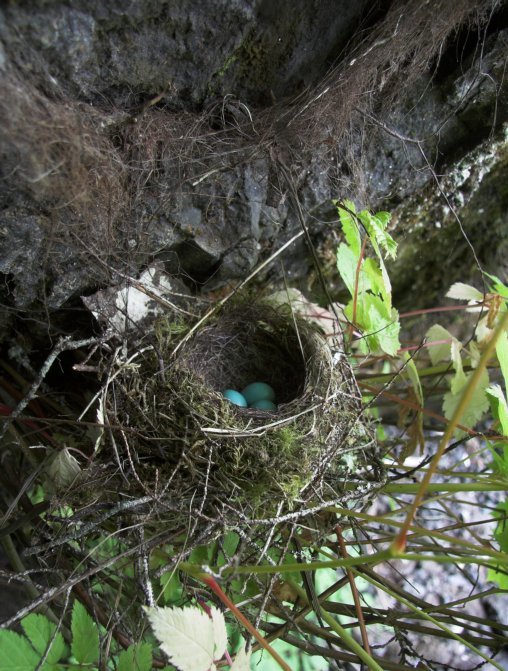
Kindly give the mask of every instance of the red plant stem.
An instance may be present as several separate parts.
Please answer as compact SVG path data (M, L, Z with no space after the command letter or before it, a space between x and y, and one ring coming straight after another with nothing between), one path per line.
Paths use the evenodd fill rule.
M407 346L399 349L397 353L399 354L406 351L416 350L436 346L444 344L449 344L453 341L450 339L446 339L444 340L438 340L429 342L419 343L415 345Z
M54 447L61 447L49 434L39 427L38 427L36 423L29 419L22 419L18 418L18 420L26 426L31 429L36 433L41 435ZM12 409L4 404L0 404L0 415L3 415L7 417L13 413Z
M473 305L464 305L442 306L406 312L399 315L400 318L403 318L415 316L419 316L432 313L441 312L453 311L460 310L471 310L471 308L488 307L488 304L485 302L480 302Z
M241 624L245 627L266 651L274 658L284 671L292 671L286 663L280 656L268 643L257 630L235 605L223 591L217 583L214 578L206 574L199 574L199 579L207 585L221 600L230 610Z
M357 301L358 295L359 276L360 276L361 265L363 261L366 246L367 242L367 236L365 236L363 241L361 250L357 265L355 276L355 283L353 299L353 308L352 321L353 325L356 324Z

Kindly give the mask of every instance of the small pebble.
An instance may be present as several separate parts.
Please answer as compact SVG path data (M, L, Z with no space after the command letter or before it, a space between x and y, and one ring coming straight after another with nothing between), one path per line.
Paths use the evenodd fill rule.
M223 396L232 403L238 406L243 407L247 407L247 402L244 396L239 392L232 389L228 389L223 392Z

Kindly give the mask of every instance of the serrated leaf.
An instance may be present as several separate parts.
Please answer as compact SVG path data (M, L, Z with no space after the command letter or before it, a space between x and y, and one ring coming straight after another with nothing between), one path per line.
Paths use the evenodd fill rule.
M356 212L355 206L353 202L345 199L344 204L349 210L344 209L344 207L338 206L338 211L344 235L347 242L357 260L360 256L362 243L360 233L358 229L358 225L353 215L348 210L352 212Z
M71 625L72 639L71 650L72 654L79 663L84 664L92 664L98 661L99 657L99 634L97 626L84 607L79 601L75 601L72 613Z
M489 384L489 379L487 371L483 370L478 383L475 388L467 406L462 416L459 421L459 423L470 428L474 427L482 418L489 407L489 403L486 391ZM445 394L443 404L443 411L446 418L450 420L452 417L460 400L462 393L454 394L450 391ZM466 433L460 429L456 429L454 435L457 437L463 437ZM467 383L473 373L466 374Z
M446 294L446 297L458 300L466 300L483 301L484 295L478 290L474 287L470 285L460 282L456 282L451 286Z
M400 347L399 335L400 329L400 325L397 311L393 309L387 314L387 308L380 296L376 296L366 293L359 297L357 304L356 321L364 333L364 337L371 351L376 352L380 350L392 356L396 355ZM353 314L353 301L350 301L345 310L345 314L348 319L352 320Z
M118 660L117 671L150 671L152 667L152 649L150 644L144 643L139 643L132 645L121 653Z
M455 339L453 335L443 327L437 324L436 324L429 328L426 334L426 339L429 344L428 351L433 366L442 361L446 361L451 359L451 342ZM434 345L433 343L440 343Z
M197 607L179 608L143 608L147 614L154 633L160 644L161 649L167 654L171 662L182 671L215 671L214 660L222 657L227 647L224 640L225 624L224 617L217 608L211 607L212 618Z
M51 640L56 629L56 625L43 615L32 613L21 620L21 625L32 646L42 658ZM68 656L68 650L63 637L59 631L54 638L50 649L46 658L46 664L51 665L55 664L59 661Z
M391 213L386 211L379 211L375 213L375 216L380 222L381 225L385 230L391 220Z
M380 248L384 249L386 255L395 258L397 249L397 243L386 230L386 228L391 218L389 213L383 212L372 214L364 209L358 216L362 222L368 233L370 241L378 257L381 258Z
M244 645L242 645L236 655L233 664L230 668L230 671L250 671L251 649L246 653Z
M11 631L2 629L0 632L0 671L34 671L42 656L36 652L25 637Z

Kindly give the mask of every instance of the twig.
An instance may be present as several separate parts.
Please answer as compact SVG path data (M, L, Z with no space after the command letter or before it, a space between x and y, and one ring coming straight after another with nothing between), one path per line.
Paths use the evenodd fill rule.
M367 654L371 655L371 651L369 643L368 636L362 609L358 592L355 582L355 577L353 571L347 567L346 572L349 582L361 633L363 645ZM336 530L337 539L339 544L340 552L343 558L347 558L348 554L342 533L342 527L337 523Z
M2 439L11 423L20 416L31 401L36 397L37 391L42 383L57 357L64 351L75 350L98 342L96 337L73 341L70 336L61 338L47 358L30 388L28 392L13 411L10 416L6 417L3 427L0 430L0 439Z

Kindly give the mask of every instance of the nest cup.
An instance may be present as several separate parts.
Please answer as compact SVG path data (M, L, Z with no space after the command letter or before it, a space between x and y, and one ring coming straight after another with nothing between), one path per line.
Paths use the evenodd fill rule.
M283 511L305 516L313 506L365 497L365 483L371 490L383 477L371 431L363 421L359 396L351 369L343 355L333 353L325 337L288 307L242 301L213 315L193 334L189 324L170 315L156 322L152 345L137 346L138 351L113 363L114 381L106 388L104 404L110 429L104 440L110 449L99 450L94 463L102 467L98 478L105 483L100 498L112 495L121 477L124 495L140 496L153 491L158 507L173 511L175 526L182 526L196 508L202 514L216 514L223 527L278 515ZM235 406L225 399L222 392L229 387L241 391L249 382L266 382L275 389L277 409L271 412Z
M278 407L277 414L287 412L287 406L302 396L306 388L307 364L311 355L308 328L298 329L282 313L272 309L245 306L224 314L213 324L202 329L184 349L178 360L178 367L192 375L209 389L221 393L226 389L242 390L250 383L260 381L267 383L274 389ZM237 408L240 415L266 417L266 412Z
M33 549L45 566L61 557L66 568L71 558L99 561L105 534L123 562L133 567L133 579L122 576L122 602L114 611L125 612L129 630L135 631L141 621L132 604L140 595L138 567L154 566L154 584L183 560L200 561L204 554L213 565L220 547L226 561L254 564L269 547L281 561L288 550L288 536L294 524L302 525L306 537L318 545L336 524L336 516L327 510L332 506L351 509L374 497L384 477L372 429L365 421L353 373L337 342L331 344L313 325L294 314L289 307L246 301L210 314L199 329L193 329L196 320L175 312L157 320L150 332L126 338L110 357L99 405L101 434L88 467L55 501L52 514L56 532L50 540ZM276 392L277 410L269 412L235 406L223 397L224 388L242 388L253 381L268 382ZM100 583L116 585L117 564L108 563L95 578Z

